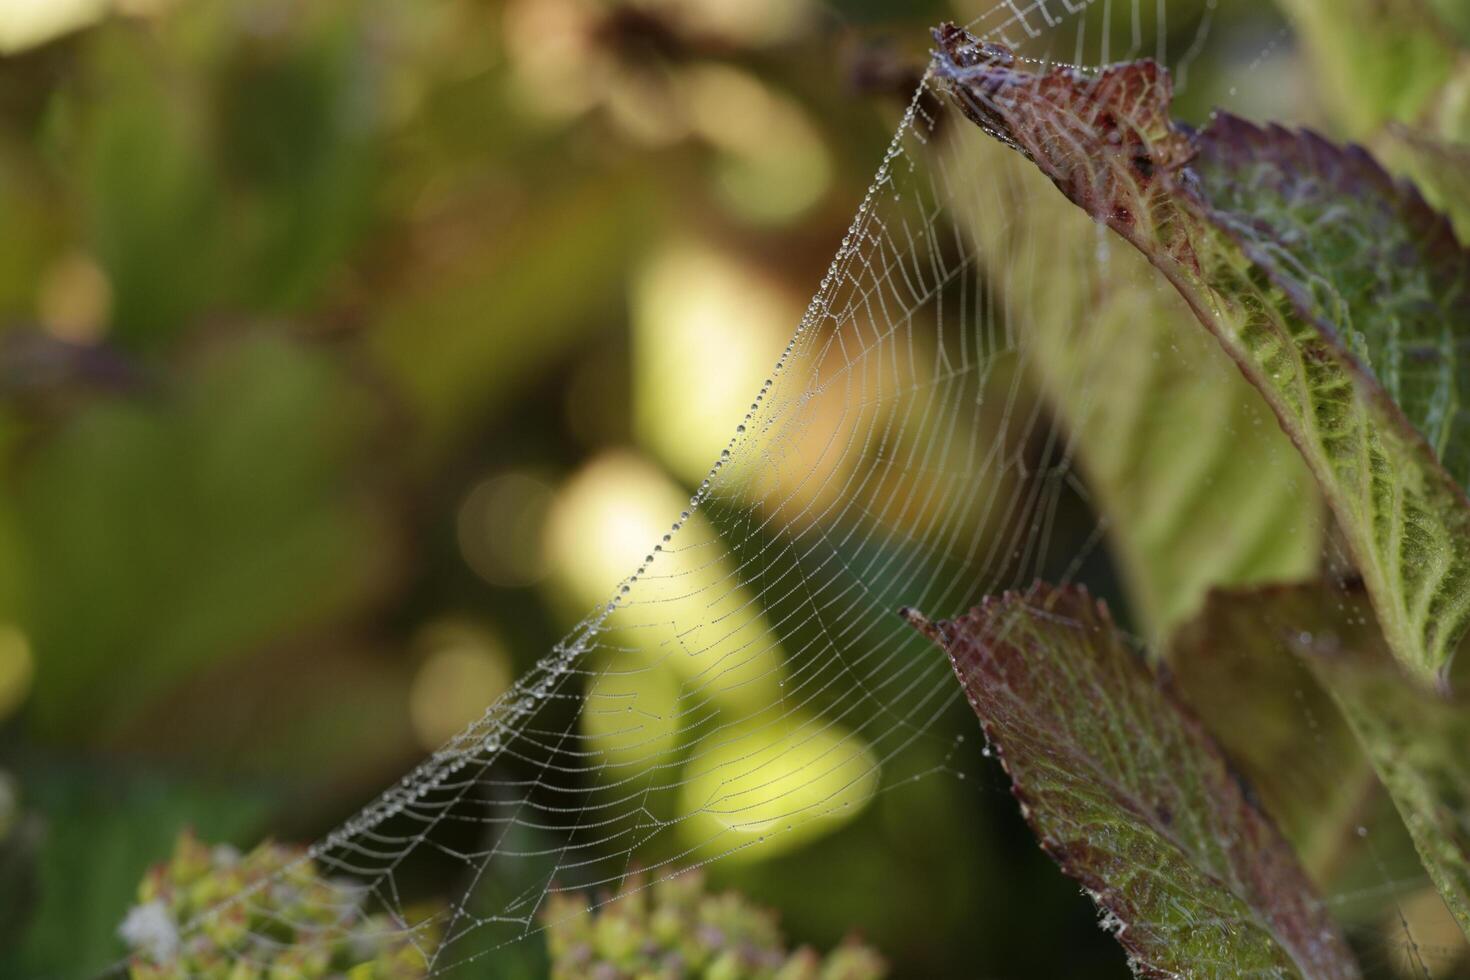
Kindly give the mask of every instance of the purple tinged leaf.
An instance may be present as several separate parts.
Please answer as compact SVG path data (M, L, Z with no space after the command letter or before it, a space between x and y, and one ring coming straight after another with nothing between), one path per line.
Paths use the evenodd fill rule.
M1006 768L1023 812L1046 852L1091 894L1139 975L1357 977L1359 972L1339 929L1326 912L1280 831L1251 801L1214 741L1120 636L1105 607L1080 589L1037 586L1025 595L1008 592L952 622L931 623L908 609L905 617L945 650L993 748Z
M1393 181L1362 149L1338 147L1310 133L1259 127L1222 113L1200 134L1169 121L1172 87L1167 71L1148 61L1112 66L1093 76L1062 68L1039 75L1018 69L1009 53L950 26L938 30L934 78L969 118L1031 159L1074 203L1130 241L1169 279L1271 407L1323 489L1368 588L1394 654L1421 684L1444 683L1454 651L1470 623L1470 434L1470 358L1460 351L1470 322L1470 256L1448 226L1412 189Z

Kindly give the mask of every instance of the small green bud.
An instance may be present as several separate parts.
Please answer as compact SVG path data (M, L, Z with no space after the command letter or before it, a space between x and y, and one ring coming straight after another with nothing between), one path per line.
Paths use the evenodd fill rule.
M266 842L244 857L230 847L208 847L187 831L177 840L172 860L150 870L139 885L137 902L118 929L131 951L130 974L134 980L306 980L345 975L354 980L410 980L427 975L428 964L420 950L429 938L362 910L364 894L360 887L323 878L303 851Z
M849 940L825 961L807 947L788 954L773 912L756 907L736 893L705 894L703 875L691 870L656 881L647 888L639 877L628 880L620 894L591 911L583 898L558 895L543 911L554 980L680 980L697 977L707 980L882 980L887 966L875 952Z

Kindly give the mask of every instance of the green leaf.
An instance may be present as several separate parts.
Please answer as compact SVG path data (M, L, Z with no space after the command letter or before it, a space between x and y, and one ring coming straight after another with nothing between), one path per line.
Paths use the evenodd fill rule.
M1324 686L1334 696L1395 803L1431 877L1464 932L1470 938L1470 752L1470 704L1424 691L1407 679L1382 644L1370 607L1361 595L1333 597L1332 604L1345 606L1345 613L1335 618L1339 626L1297 633L1296 648Z
M30 719L47 737L117 738L143 717L150 705L196 671L345 615L381 587L386 566L387 518L378 483L367 469L368 437L379 415L375 399L325 354L267 333L255 333L208 351L153 397L107 397L85 404L26 459L11 488L29 588L22 621L39 656ZM77 615L78 596L84 597L86 615Z
M1404 676L1384 646L1369 603L1360 590L1310 582L1302 585L1213 594L1200 618L1180 632L1175 680L1182 694L1257 788L1268 810L1281 817L1296 843L1331 849L1355 823L1353 799L1363 800L1362 778L1369 765L1388 790L1420 856L1450 908L1470 936L1470 767L1463 748L1470 743L1470 709L1420 689Z
M1311 134L1261 128L1224 114L1198 135L1171 124L1168 114L1172 91L1169 75L1151 61L1115 66L1092 78L1061 68L1040 76L1016 69L1009 53L949 27L940 31L939 82L974 122L1026 154L1074 203L1137 247L1164 273L1267 401L1317 478L1365 580L1394 653L1422 682L1441 681L1470 616L1470 505L1462 486L1470 470L1470 438L1455 438L1470 422L1460 390L1470 391L1470 358L1459 357L1457 327L1470 322L1470 260L1447 224L1412 191L1394 183L1362 150L1338 148Z
M1433 205L1451 215L1461 241L1470 242L1470 50L1470 5L1457 0L1282 0L1282 4L1305 46L1334 119L1350 137L1366 140L1392 172L1411 178Z
M1453 142L1434 138L1414 129L1392 126L1376 143L1396 171L1409 175L1435 206L1445 211L1453 220L1457 236L1463 243L1470 243L1470 142Z
M1434 9L1445 25L1452 28L1456 33L1462 45L1470 43L1470 5L1463 4L1463 0L1428 0L1430 7Z
M235 215L229 247L237 270L224 285L244 308L286 312L308 308L343 270L352 250L359 247L371 215L386 114L384 83L404 53L400 49L387 58L365 41L375 25L364 4L327 4L268 37L223 44L210 92L212 116L230 122L220 128L212 166L229 183Z
M1217 745L1121 637L1104 607L1080 589L1037 586L1030 593L993 598L957 621L932 624L907 609L910 620L946 651L989 740L1005 766L1024 814L1047 852L1091 893L1139 974L1188 975L1351 977L1359 974L1340 931L1327 914L1279 830L1248 798Z
M206 308L220 283L224 192L208 157L204 122L188 99L178 97L178 73L169 73L157 49L131 44L126 33L107 33L88 49L92 90L108 91L108 99L73 98L64 104L78 114L77 143L57 148L62 178L74 185L89 243L106 273L114 296L110 329L114 339L135 350L157 350L176 337Z
M1377 791L1377 782L1353 732L1333 702L1291 648L1302 633L1321 630L1331 608L1319 587L1276 585L1256 589L1212 592L1198 617L1183 626L1172 639L1171 679L1183 700L1221 744L1232 763L1247 777L1263 807L1278 823L1316 882L1324 885L1340 871L1364 805Z
M34 770L24 782L28 798L44 819L40 849L40 902L26 935L16 950L0 952L0 975L36 977L96 976L121 957L124 951L116 930L136 894L138 882L150 864L166 859L179 832L189 826L214 839L244 842L259 833L275 802L260 787L179 782L162 776L53 766Z
M1462 60L1454 73L1438 91L1429 107L1415 120L1391 123L1374 139L1374 145L1394 171L1409 176L1433 205L1450 215L1461 243L1470 243L1470 56Z
M1157 650L1176 625L1195 614L1209 589L1315 577L1321 553L1324 507L1309 471L1273 418L1265 401L1209 336L1194 327L1193 314L1136 250L1099 240L1099 230L1026 161L994 141L955 140L958 158L947 170L988 175L959 215L1006 306L1006 314L1028 346L1027 364L1050 408L1064 425L1126 581L1130 604ZM1047 275L1034 274L1037 255L1047 256ZM1008 220L992 220L1002 207Z
M1444 82L1458 53L1453 34L1438 17L1433 4L1424 0L1278 0L1302 40L1320 81L1318 87L1340 125L1354 138L1365 136L1387 121L1411 119ZM1450 3L1438 0L1449 13Z

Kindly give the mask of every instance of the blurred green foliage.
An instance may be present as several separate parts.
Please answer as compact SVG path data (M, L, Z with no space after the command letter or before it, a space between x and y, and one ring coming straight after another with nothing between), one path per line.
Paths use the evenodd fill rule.
M341 473L361 463L375 408L328 357L275 336L246 334L209 351L173 384L144 398L102 397L62 423L37 447L16 487L16 508L31 572L27 606L32 641L39 650L76 650L72 670L39 671L31 703L33 724L44 732L61 735L83 718L88 732L107 739L124 730L148 704L190 672L262 644L286 630L304 630L341 614L377 586L387 570L362 551L362 541L385 538L382 502L374 499L371 476L344 486ZM85 596L85 615L77 615L77 597ZM138 615L157 602L159 616ZM128 570L121 576L108 553Z
M723 4L676 0L652 7L697 14L629 18L626 4L549 0L396 4L380 0L131 0L71 31L0 58L0 623L23 639L0 670L0 762L16 776L16 816L1 825L0 910L0 973L53 977L98 970L125 952L115 932L138 880L188 824L209 840L310 839L330 828L428 748L409 695L450 620L497 639L471 651L514 674L548 650L570 624L565 599L532 575L510 587L483 579L466 560L461 509L492 476L530 473L554 490L606 448L636 446L630 316L637 275L649 256L696 238L804 302L860 200L925 56L928 26L956 12L948 3ZM1124 966L1086 904L1035 849L994 772L937 754L918 763L962 769L981 778L921 780L903 794L880 796L847 826L773 862L717 863L711 877L777 907L793 939L830 947L855 926L906 976L968 975L975 962L1120 975ZM1201 116L1274 38L1280 22L1263 0L1220 10L1182 105ZM785 158L705 124L697 92L745 91L820 157ZM1298 119L1318 116L1285 85L1299 59L1274 47L1272 62L1241 79L1236 104ZM1189 48L1205 4L1170 0L1170 49ZM760 192L789 168L815 189L777 207ZM427 859L403 869L404 886L431 899L443 870ZM962 705L936 724L937 742L974 727ZM640 449L680 480L651 437Z

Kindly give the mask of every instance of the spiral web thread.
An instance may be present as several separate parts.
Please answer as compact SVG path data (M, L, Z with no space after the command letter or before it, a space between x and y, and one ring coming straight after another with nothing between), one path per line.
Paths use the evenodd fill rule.
M1017 276L1047 278L1057 255L998 255L981 246L1015 223L1026 192L1015 167L984 168L1003 149L937 96L926 80L915 94L845 238L787 347L706 479L610 597L474 723L307 853L325 873L356 881L337 909L315 909L311 929L353 930L371 915L420 947L432 974L494 975L497 951L539 938L550 896L571 890L604 897L641 880L834 831L877 795L905 792L922 780L964 778L958 757L981 750L954 737L938 720L969 711L947 663L894 613L906 605L945 616L1038 578L1060 583L1108 576L1108 526L1076 460L1078 447L1038 394L1026 315L1011 299ZM1146 54L1164 59L1165 0L1131 0L1129 38L1113 37L1113 0L1004 0L966 25L971 32L1044 62L1061 52L1075 65ZM423 915L400 869L428 853L448 871L453 899ZM183 936L239 905L272 916L258 887L203 915ZM1109 237L1091 228L1079 247L1095 254L1098 282L1112 274ZM1407 933L1393 947L1426 971L1435 954ZM1371 893L1392 898L1423 882L1391 881L1386 870ZM1211 6L1175 74L1200 52ZM1074 343L1099 342L1079 322Z

